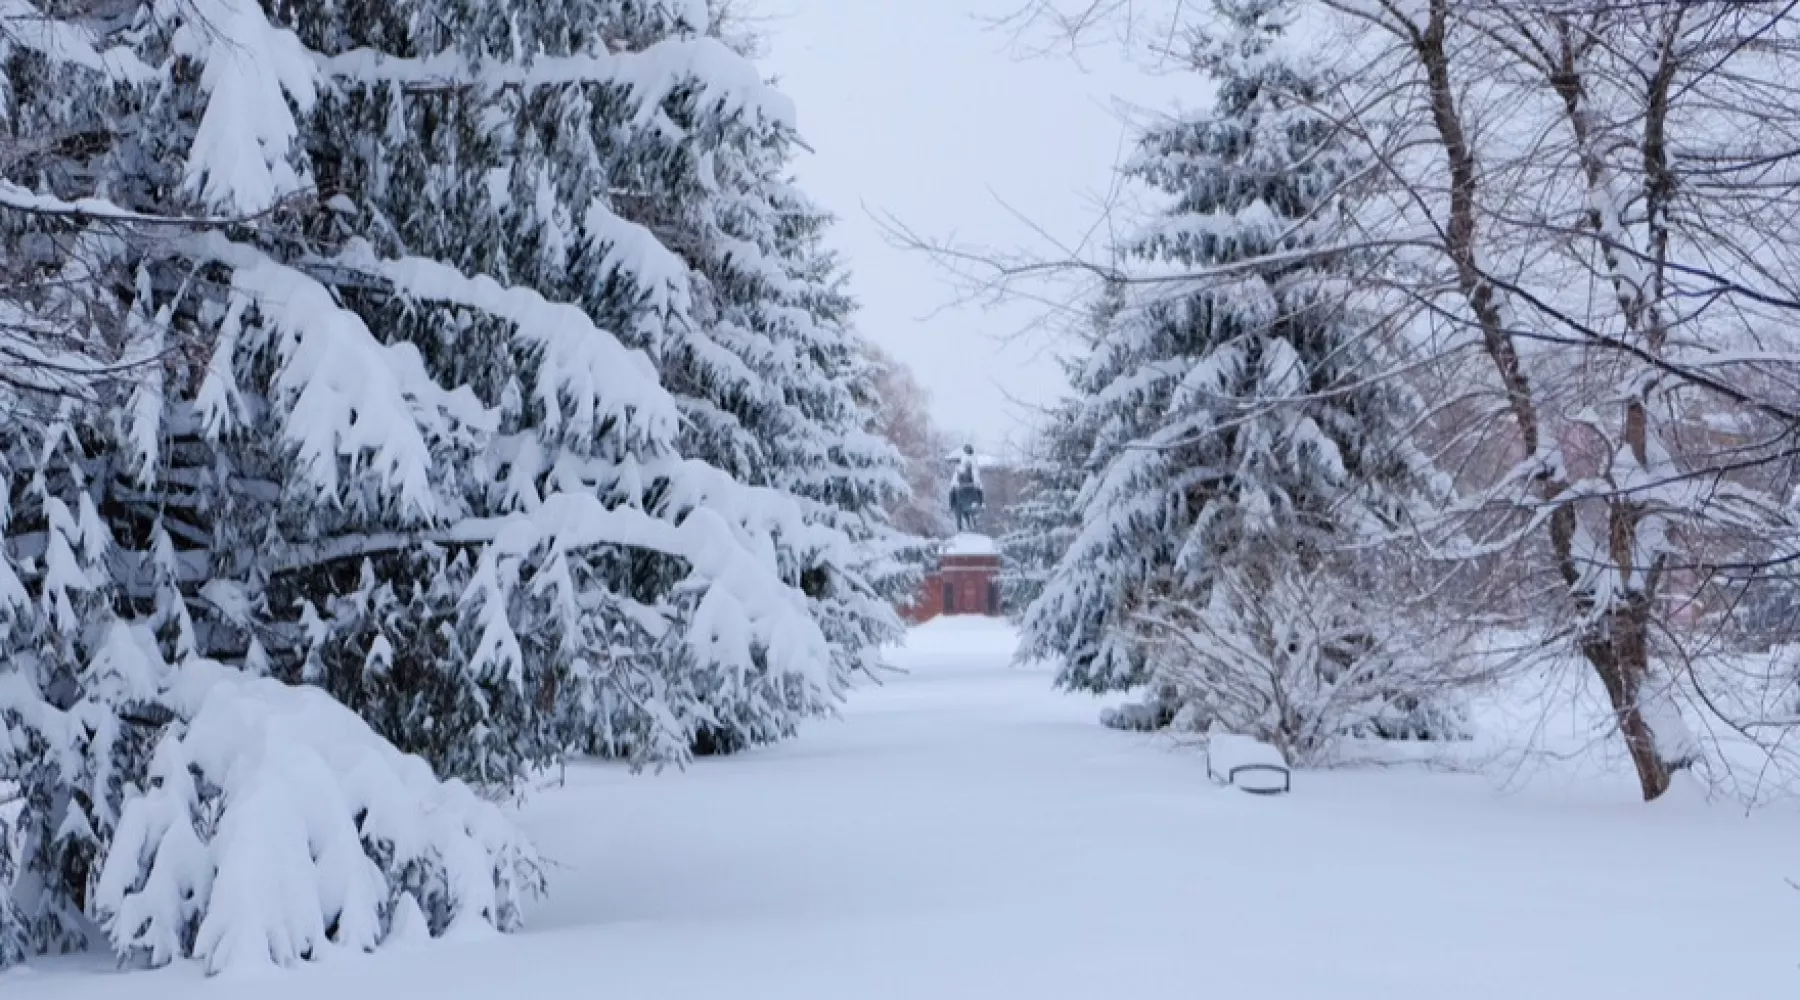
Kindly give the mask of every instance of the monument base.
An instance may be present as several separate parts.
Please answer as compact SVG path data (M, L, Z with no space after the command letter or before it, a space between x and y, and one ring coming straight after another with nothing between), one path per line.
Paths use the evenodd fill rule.
M1000 555L997 543L989 536L972 533L961 533L948 540L941 551L937 568L926 576L921 591L911 606L904 612L909 621L920 623L942 615L970 615L999 616L1003 611L999 590Z

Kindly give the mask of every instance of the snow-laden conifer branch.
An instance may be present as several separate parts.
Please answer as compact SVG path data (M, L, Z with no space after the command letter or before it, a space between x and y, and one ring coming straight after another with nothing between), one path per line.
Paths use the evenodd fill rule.
M265 215L266 211L248 215L230 216L204 215L159 215L127 210L105 198L87 197L70 200L36 192L10 181L0 180L0 208L38 215L61 217L77 223L94 222L183 229L196 229L245 225Z
M51 14L30 0L5 0L0 5L0 37L9 45L39 54L54 62L79 67L115 83L137 85L153 82L161 76L161 71L147 62L136 52L124 45L107 45L92 27Z
M459 434L491 427L492 418L466 387L446 391L431 378L417 349L410 344L382 345L357 315L339 306L324 286L300 271L283 265L257 250L215 234L195 240L195 253L231 267L231 289L259 314L264 322L263 342L280 363L272 387L274 401L283 408L283 432L295 450L303 476L337 503L345 496L341 467L346 463L353 474L373 473L385 494L395 497L409 516L429 519L440 515L440 502L431 475L433 446Z
M94 905L120 958L162 965L181 957L198 960L211 972L320 958L327 950L370 951L389 939L517 927L521 905L543 888L538 856L499 811L459 782L440 783L421 760L400 755L352 713L320 692L245 676L215 663L181 663L165 696L175 718L157 738L146 792L128 801L94 890Z
M366 84L394 83L420 90L484 87L518 87L528 89L593 84L626 88L642 121L673 94L692 86L695 106L724 115L748 114L790 128L796 123L792 101L765 83L752 65L716 38L705 36L679 36L662 39L638 50L560 56L540 55L526 62L475 65L459 52L446 51L419 58L396 57L371 49L355 49L315 59L324 76Z
M576 305L551 301L530 287L504 286L488 275L467 276L440 262L423 258L379 259L366 244L350 248L334 262L381 280L403 297L472 308L506 320L538 357L541 366L536 379L536 401L543 407L548 430L578 438L598 435L604 426L617 424L632 442L663 448L673 437L677 420L672 398L656 382L653 364L642 352L626 348L615 335L599 328Z

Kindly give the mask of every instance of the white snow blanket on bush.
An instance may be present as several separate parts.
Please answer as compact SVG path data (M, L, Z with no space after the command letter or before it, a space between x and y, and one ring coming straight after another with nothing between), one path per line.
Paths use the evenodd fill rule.
M118 955L160 966L180 957L203 962L208 972L313 959L329 948L373 950L387 940L519 926L521 902L543 886L536 852L500 810L459 781L440 782L421 759L399 752L352 712L320 691L252 677L210 661L190 661L177 668L167 704L178 714L159 740L144 790L127 801L96 887L95 907Z

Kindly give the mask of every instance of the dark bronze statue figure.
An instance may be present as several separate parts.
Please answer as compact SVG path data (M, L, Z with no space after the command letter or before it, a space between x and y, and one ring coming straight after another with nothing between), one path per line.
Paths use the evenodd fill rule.
M981 485L976 459L972 446L964 445L963 454L956 458L956 468L953 474L949 498L949 502L959 532L976 530L978 517L984 508L984 492Z

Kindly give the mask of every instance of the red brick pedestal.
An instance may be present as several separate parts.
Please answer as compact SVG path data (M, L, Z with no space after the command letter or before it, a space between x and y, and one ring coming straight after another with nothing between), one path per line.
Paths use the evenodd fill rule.
M935 571L927 575L918 598L904 613L911 622L920 623L942 615L974 615L997 616L1002 613L999 591L1000 556L991 538L977 535L959 535L947 543Z

